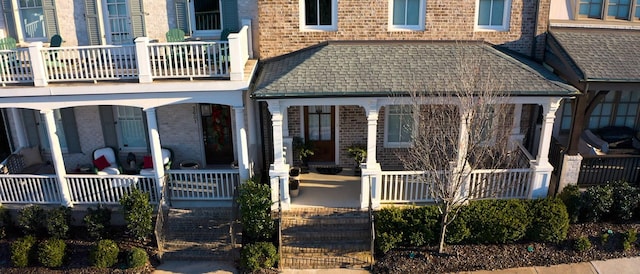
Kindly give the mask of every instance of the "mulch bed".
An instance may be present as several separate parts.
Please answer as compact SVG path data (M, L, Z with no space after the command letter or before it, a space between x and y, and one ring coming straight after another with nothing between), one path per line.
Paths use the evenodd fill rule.
M546 266L559 264L583 262L616 258L640 256L640 250L637 245L633 245L629 250L622 251L623 233L630 229L640 230L640 224L585 223L570 225L567 239L559 244L543 243L518 243L498 245L450 245L446 247L446 254L437 254L437 246L431 246L420 248L395 249L378 258L374 268L374 273L437 273L482 270L491 270L532 266ZM592 244L592 249L582 252L578 252L573 249L574 240L583 236L588 236ZM605 243L601 243L601 235L611 229L614 233ZM533 247L533 251L528 251L529 246Z

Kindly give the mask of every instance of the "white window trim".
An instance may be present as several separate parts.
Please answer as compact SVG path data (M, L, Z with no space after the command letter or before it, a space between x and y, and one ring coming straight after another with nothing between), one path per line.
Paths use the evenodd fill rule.
M338 0L332 0L332 25L314 26L306 26L305 7L305 0L299 0L299 27L301 31L337 31L338 27L337 25L338 17Z
M393 6L394 0L388 0L388 31L421 31L425 30L426 5L426 0L420 0L419 22L418 25L393 25Z
M508 31L510 27L511 7L512 5L511 0L505 0L505 6L503 16L503 24L499 26L483 25L479 25L478 22L479 12L480 0L476 0L476 7L474 21L475 31Z
M190 0L188 4L188 17L190 27L191 35L195 37L220 37L224 28L224 14L222 10L223 8L222 1L218 0L220 11L220 22L221 30L196 30L195 5L195 1Z
M389 131L388 132L389 122L389 116L390 112L389 110L392 105L386 105L385 108L384 132L384 147L387 148L407 148L412 146L413 142L412 141L406 142L392 142L388 141ZM413 119L414 123L413 131L417 128L417 123L416 119Z
M24 27L22 18L21 13L21 9L19 4L19 0L11 0L12 7L13 9L14 25L16 29L16 33L17 37L15 37L17 41L32 42L49 42L49 37L37 38L27 38L24 33ZM8 35L6 32L4 36Z

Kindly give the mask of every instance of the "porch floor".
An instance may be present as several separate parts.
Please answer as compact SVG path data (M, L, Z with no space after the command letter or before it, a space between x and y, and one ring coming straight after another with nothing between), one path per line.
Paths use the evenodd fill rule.
M291 208L326 207L335 207L360 208L360 188L361 190L360 176L353 176L353 170L345 168L341 173L334 175L328 175L317 173L312 169L308 174L300 174L300 186L299 195L291 199Z

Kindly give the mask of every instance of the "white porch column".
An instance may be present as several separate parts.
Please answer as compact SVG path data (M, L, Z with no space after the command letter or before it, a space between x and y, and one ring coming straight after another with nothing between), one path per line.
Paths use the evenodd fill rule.
M235 131L237 143L236 150L237 148L239 174L241 183L248 180L250 176L249 171L249 163L247 135L246 130L245 123L244 106L237 106L233 108L235 112L235 123L236 129Z
M58 182L62 197L62 204L68 207L72 207L71 196L70 192L69 187L66 180L66 173L63 156L59 141L53 110L42 110L41 112L44 117L48 139L49 140L52 158Z
M138 67L139 77L139 83L149 83L153 81L148 45L149 43L149 37L139 37L134 40L135 46L137 63Z
M514 104L513 121L511 135L511 141L514 143L518 143L522 144L524 139L524 134L521 133L521 128L520 123L521 125L522 108L522 104ZM511 147L511 149L515 149L515 145L514 147Z
M371 102L370 106L365 107L367 115L367 158L365 164L361 165L362 174L361 179L361 195L360 200L361 204L361 208L368 208L370 202L373 208L379 208L381 203L381 192L382 186L381 177L381 169L380 165L377 161L376 155L377 143L377 133L378 109L377 102Z
M156 112L156 108L150 108L144 110L146 114L148 129L151 152L155 176L157 191L159 195L158 197L162 197L163 193L163 186L164 182L163 180L165 173L161 146L158 128Z
M454 183L450 185L455 186L459 183L460 188L457 192L458 196L455 200L459 200L466 196L473 193L468 193L468 182L470 179L470 172L472 171L469 165L467 157L468 152L469 132L469 116L472 115L471 110L467 109L461 109L465 106L460 104L460 124L458 146L458 155L453 167L451 167L453 179ZM451 191L454 193L452 188Z
M555 113L560 104L560 99L549 99L549 101L542 105L544 110L544 123L542 127L537 158L534 167L535 176L531 186L530 195L531 198L539 198L547 196L551 177L551 173L553 170L553 166L549 163L548 158L549 151L555 117Z
M27 147L29 146L29 142L27 136L26 130L24 126L24 122L21 111L17 108L12 108L10 109L11 113L11 117L13 122L14 133L15 132L18 145L17 149L23 147Z
M279 199L283 210L289 210L291 202L288 189L289 177L289 165L285 163L283 148L283 121L282 108L278 101L268 101L268 108L272 116L273 147L274 151L274 163L271 164L269 173L271 180L272 201L274 202L273 207L278 208L278 201Z
M29 44L28 49L30 57L30 62L33 76L34 86L48 86L48 80L46 76L45 69L45 64L43 60L41 50L43 47L43 42L34 42Z

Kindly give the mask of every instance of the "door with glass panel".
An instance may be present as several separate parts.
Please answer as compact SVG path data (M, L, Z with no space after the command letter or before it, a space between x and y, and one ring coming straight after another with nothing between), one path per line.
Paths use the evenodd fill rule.
M105 14L107 21L105 28L108 43L114 45L131 44L133 43L133 39L131 31L131 24L130 20L129 9L127 6L127 0L104 0Z
M220 0L195 0L190 2L190 9L193 13L190 17L191 21L191 26L193 27L194 35L203 36L220 34L219 33L222 29L222 21Z
M304 108L304 120L305 127L304 132L305 136L305 140L312 142L314 149L314 154L309 161L318 162L335 162L335 108L332 106L308 106Z

